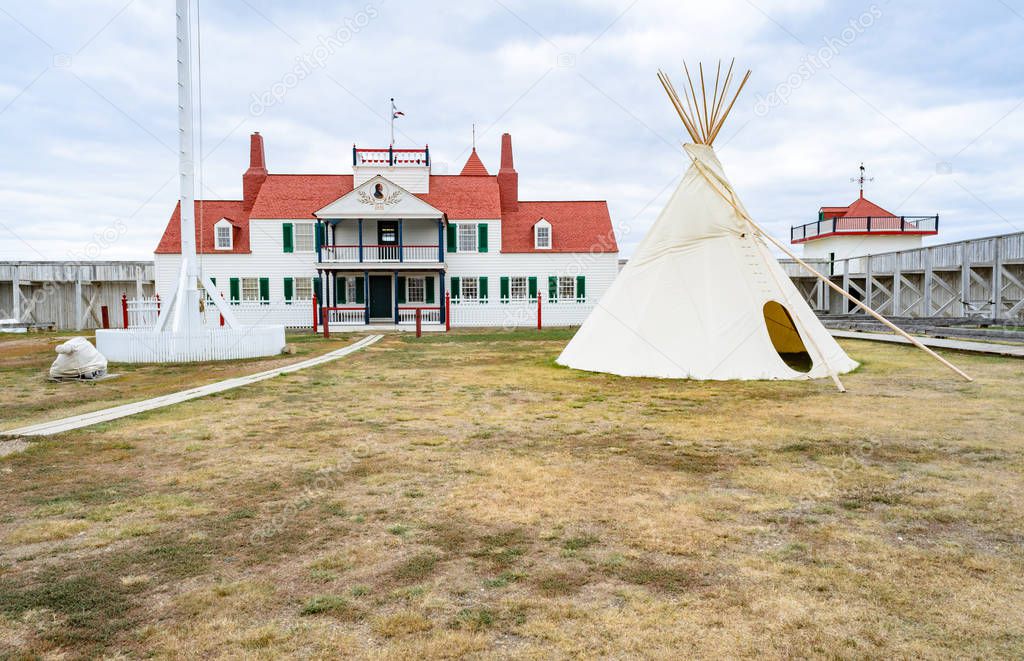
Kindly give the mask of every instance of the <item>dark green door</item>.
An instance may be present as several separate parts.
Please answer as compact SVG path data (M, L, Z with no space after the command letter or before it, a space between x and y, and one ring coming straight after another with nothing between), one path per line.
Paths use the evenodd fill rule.
M369 285L370 302L369 302L371 318L392 318L394 313L392 307L391 276L370 276Z

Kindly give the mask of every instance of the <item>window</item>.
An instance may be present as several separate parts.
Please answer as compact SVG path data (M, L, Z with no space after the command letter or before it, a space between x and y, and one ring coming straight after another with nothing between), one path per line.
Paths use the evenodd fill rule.
M351 303L355 302L359 299L357 291L357 278L353 277L345 277L346 296L345 300Z
M220 250L230 250L233 246L233 228L229 221L223 219L215 224L215 249Z
M298 300L311 300L313 288L312 283L312 278L308 277L296 277L294 280L294 297Z
M294 223L294 250L297 252L311 252L315 250L314 237L314 223Z
M558 279L558 299L570 300L575 298L576 294L576 279L571 276L560 276Z
M477 278L469 277L465 277L461 279L461 298L473 301L477 300L479 297L479 282Z
M540 219L534 226L535 242L535 249L551 249L551 226L549 222L544 219Z
M457 225L458 231L458 252L477 252L478 249L477 242L478 235L477 224L473 223L464 224L463 222Z
M425 303L425 293L426 289L424 277L410 277L406 279L407 287L407 302L412 303Z
M259 278L241 278L242 300L244 301L259 301Z
M525 277L510 277L510 300L524 300L528 298L528 278L524 276Z

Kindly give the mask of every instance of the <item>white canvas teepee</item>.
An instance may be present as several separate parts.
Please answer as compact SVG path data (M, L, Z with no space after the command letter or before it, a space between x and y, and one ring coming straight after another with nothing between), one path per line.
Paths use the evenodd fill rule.
M737 379L808 379L830 376L841 392L845 390L838 376L857 367L825 329L767 247L768 240L824 284L968 381L972 378L820 274L759 227L741 204L711 146L751 73L747 71L727 106L733 63L723 79L719 62L712 95L708 96L702 65L699 70L699 88L684 63L690 94L684 96L686 107L667 76L659 71L659 79L694 143L683 146L691 161L689 170L628 263L559 357L557 363L577 369L629 376L718 380ZM788 361L783 356L805 356L810 364Z
M817 378L848 372L857 366L831 337L769 251L764 242L730 202L742 209L711 146L688 144L684 147L694 162L636 252L558 359L558 363L574 368L630 376L706 379L784 379ZM787 365L782 354L807 352L812 363L809 372L800 372Z
M578 369L630 376L706 379L799 379L835 376L852 370L859 364L848 357L823 326L768 249L758 228L751 223L711 146L733 103L722 110L731 77L731 65L720 96L717 75L714 97L700 105L692 85L693 103L686 112L667 78L661 79L695 144L683 146L692 161L689 170L628 263L556 362ZM806 372L793 368L783 359L786 354L805 354L811 361Z

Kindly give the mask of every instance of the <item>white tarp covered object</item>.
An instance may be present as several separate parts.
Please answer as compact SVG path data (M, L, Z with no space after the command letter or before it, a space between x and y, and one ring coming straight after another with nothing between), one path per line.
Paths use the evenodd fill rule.
M49 374L51 379L94 379L106 375L107 369L107 359L89 343L85 337L75 337L57 346L56 351L58 355L51 367Z
M857 367L828 333L750 223L711 146L704 144L685 144L692 163L685 176L637 250L556 362L577 369L628 376L706 379L795 379L818 378L849 372ZM810 371L802 372L788 366L781 354L797 354L805 351L811 361Z

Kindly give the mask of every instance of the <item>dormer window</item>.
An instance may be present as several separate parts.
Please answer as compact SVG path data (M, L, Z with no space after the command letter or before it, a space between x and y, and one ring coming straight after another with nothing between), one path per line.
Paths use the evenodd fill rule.
M535 249L541 250L546 249L551 249L552 245L552 237L551 233L552 229L549 222L542 218L534 226Z
M214 225L215 235L215 250L231 250L233 247L233 225L226 219L222 219Z

